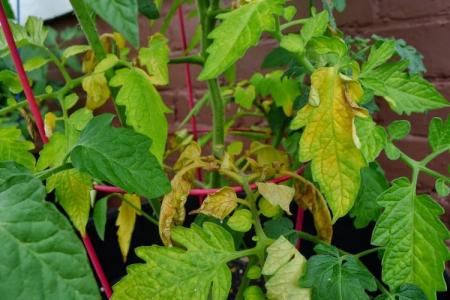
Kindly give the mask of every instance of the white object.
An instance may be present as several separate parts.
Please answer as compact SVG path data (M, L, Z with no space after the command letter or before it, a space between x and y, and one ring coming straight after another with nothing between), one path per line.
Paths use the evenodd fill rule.
M45 20L53 19L54 18L68 13L72 11L72 8L70 4L69 0L9 0L9 1L14 12L17 20L23 25L29 16L36 16ZM17 10L19 4L19 9L20 15L18 15Z

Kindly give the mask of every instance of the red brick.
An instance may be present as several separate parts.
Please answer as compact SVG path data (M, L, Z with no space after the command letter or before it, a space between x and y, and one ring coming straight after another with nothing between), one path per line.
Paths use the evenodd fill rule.
M341 13L335 12L335 15L338 26L344 26L348 25L355 26L366 25L374 23L376 19L376 5L375 1L371 0L347 0L347 6L345 11Z
M385 0L381 2L381 8L380 15L387 16L393 19L408 19L433 15L438 15L446 13L450 6L450 2L447 0L429 0L425 1L421 0Z

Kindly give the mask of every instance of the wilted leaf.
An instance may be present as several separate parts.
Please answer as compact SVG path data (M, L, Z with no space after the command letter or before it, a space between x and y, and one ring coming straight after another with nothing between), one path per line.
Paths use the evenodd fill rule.
M290 204L293 199L295 193L295 189L284 185L279 185L272 183L267 183L257 182L256 184L258 188L259 193L273 205L278 205L286 212L291 215L290 209L289 208Z
M356 147L353 135L353 120L358 112L350 105L345 92L346 83L339 75L336 67L330 68L319 68L312 76L312 85L317 89L320 99L320 104L316 107L308 104L300 110L291 124L291 128L296 129L305 127L300 142L299 160L303 162L312 161L312 172L314 179L318 182L323 193L333 212L333 222L345 215L352 208L360 186L360 171L366 164L360 150Z
M134 194L125 194L121 203L116 221L116 226L118 226L117 236L119 245L122 255L124 261L126 261L129 250L131 239L133 233L136 220L136 215L139 214L136 210L136 208L141 209L141 201L140 197Z
M326 202L319 190L310 182L304 178L299 176L295 176L297 177L292 177L296 180L294 185L295 189L295 194L294 198L298 205L311 211L312 215L313 215L315 228L318 235L321 239L329 243L331 243L333 233L333 229L332 225L331 216Z
M238 200L237 196L235 192L232 188L228 187L223 187L218 191L207 196L207 198L203 202L200 208L191 212L190 214L199 213L215 217L222 220L230 214L238 205L237 200Z
M202 228L193 223L191 228L177 227L173 229L172 236L175 244L184 248L154 246L137 248L136 252L139 257L144 260L146 264L135 264L128 267L128 275L115 285L112 300L122 300L149 299L160 300L173 299L186 300L199 299L223 300L227 299L231 285L231 273L226 263L237 257L234 248L234 242L231 234L218 225L211 223L204 223Z
M201 151L197 143L190 143L180 155L180 156L174 167L177 172L171 181L172 191L163 197L159 221L159 234L164 245L172 245L171 236L171 232L174 225L181 225L184 221L186 212L184 206L192 186L194 179L195 171L198 166L192 163L196 160L200 158Z
M307 300L311 299L311 289L305 288L301 288L299 284L299 279L305 274L306 260L288 240L287 240L282 236L266 249L268 254L262 272L263 275L270 276L265 285L266 286L268 299L273 300L296 299Z
M13 127L4 127L0 129L0 161L14 161L22 165L31 170L33 170L35 166L35 157L28 151L34 149L34 144L31 142L24 139L20 130L20 129Z
M47 191L49 194L54 188L57 200L69 217L75 228L79 231L83 237L86 233L86 227L89 217L91 197L90 194L92 187L92 179L90 176L75 169L70 169L59 172L47 179Z
M94 110L104 105L110 97L111 93L104 73L92 73L83 79L82 86L83 90L85 90L87 94L86 107L90 109L90 110Z

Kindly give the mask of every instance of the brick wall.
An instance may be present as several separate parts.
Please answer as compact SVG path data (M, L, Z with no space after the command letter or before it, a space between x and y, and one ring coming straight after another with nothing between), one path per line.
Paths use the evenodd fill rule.
M427 69L425 76L434 83L445 96L450 100L450 0L347 0L348 5L346 11L336 16L340 28L346 33L352 35L368 36L376 34L386 37L402 38L415 47L424 55ZM426 138L428 124L432 117L437 116L444 118L450 113L450 109L445 109L427 114L414 114L410 116L397 116L388 109L384 102L380 101L381 111L376 117L381 124L386 125L393 120L401 118L410 120L413 125L412 134L404 141L399 144L402 149L417 159L424 157L429 151ZM172 124L181 120L187 113L187 96L184 84L184 65L171 65L170 69L171 81L170 85L160 90L167 104L173 108L173 113L169 117ZM265 39L257 48L251 49L244 59L238 66L238 78L248 78L253 72L258 71L262 60L275 44L272 40ZM390 179L402 176L409 175L409 170L402 163L389 161L383 156L381 161ZM176 56L182 54L177 17L168 33L172 55ZM448 165L450 156L446 155L434 161L430 167L445 173ZM423 191L434 192L433 179L424 176L420 178L419 189ZM153 32L147 26L147 20L141 18L141 42L145 44L148 36ZM77 23L73 17L64 17L50 24L60 28ZM199 117L200 127L209 128L211 120L210 112L205 112ZM194 86L197 99L205 92L205 84L195 81ZM196 24L196 19L187 19L187 35L192 37ZM304 15L306 11L306 0L294 0L300 13ZM442 203L447 206L447 210L450 214L450 206L448 199L441 199ZM100 23L100 31L106 31L111 30L104 23ZM199 70L198 66L193 66L193 79L198 74ZM450 224L450 215L446 215L446 219ZM190 10L190 6L185 8L186 13Z

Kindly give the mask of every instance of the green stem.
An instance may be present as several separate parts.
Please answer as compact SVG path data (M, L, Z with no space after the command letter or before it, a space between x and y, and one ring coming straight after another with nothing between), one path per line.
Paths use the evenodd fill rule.
M204 64L204 60L202 56L198 55L191 55L193 56L175 57L170 59L169 64L183 64L187 63L192 64L202 65Z
M45 47L42 47L49 56L49 57L51 60L56 66L62 75L66 83L70 82L72 79L71 77L63 65L55 54L49 49Z
M382 247L376 247L374 248L373 248L360 252L356 254L354 254L355 257L359 259L360 258L367 255L377 252L382 249L384 248Z
M247 276L249 270L254 264L255 266L256 260L255 261L254 257L250 257L244 273L239 286L238 291L236 295L235 300L243 300L244 298L244 293L249 284L250 280Z
M259 213L256 206L256 200L252 191L250 188L246 175L242 175L241 180L242 186L244 190L249 201L248 201L250 206L249 207L254 219L255 232L258 238L258 243L268 241L269 239L266 235L264 231L259 217Z
M450 150L450 146L444 148L434 152L424 158L420 163L424 166L425 166L429 163L434 159L444 153Z
M207 81L213 116L213 153L216 157L221 158L224 152L225 134L225 114L224 105L219 84L217 79L212 79ZM210 44L210 40L208 38L209 33L211 32L215 25L215 18L208 15L208 11L216 11L219 7L219 0L212 0L209 5L209 0L197 0L197 6L200 19L200 23L202 27L202 40L201 44L202 48L201 54L205 62L209 54L206 51ZM211 178L211 186L220 186L221 179L219 173L213 172Z
M93 20L89 14L89 10L84 0L70 0L71 3L80 25L85 34L86 37L98 61L102 60L106 57L106 53L103 47L98 34L95 24Z
M287 29L293 26L304 24L309 19L299 19L285 23L281 25L280 26L280 30L282 31Z
M129 205L137 212L149 221L155 225L158 226L159 224L158 220L149 215L141 209L139 208L131 202L126 199L126 198L121 195L121 200L125 202Z
M311 62L306 57L305 53L303 53L299 55L299 62L311 73L312 73L316 70L315 69Z
M70 163L66 163L62 165L57 167L42 171L34 174L36 178L41 179L39 180L44 180L53 175L64 170L70 169L72 168L72 164Z

